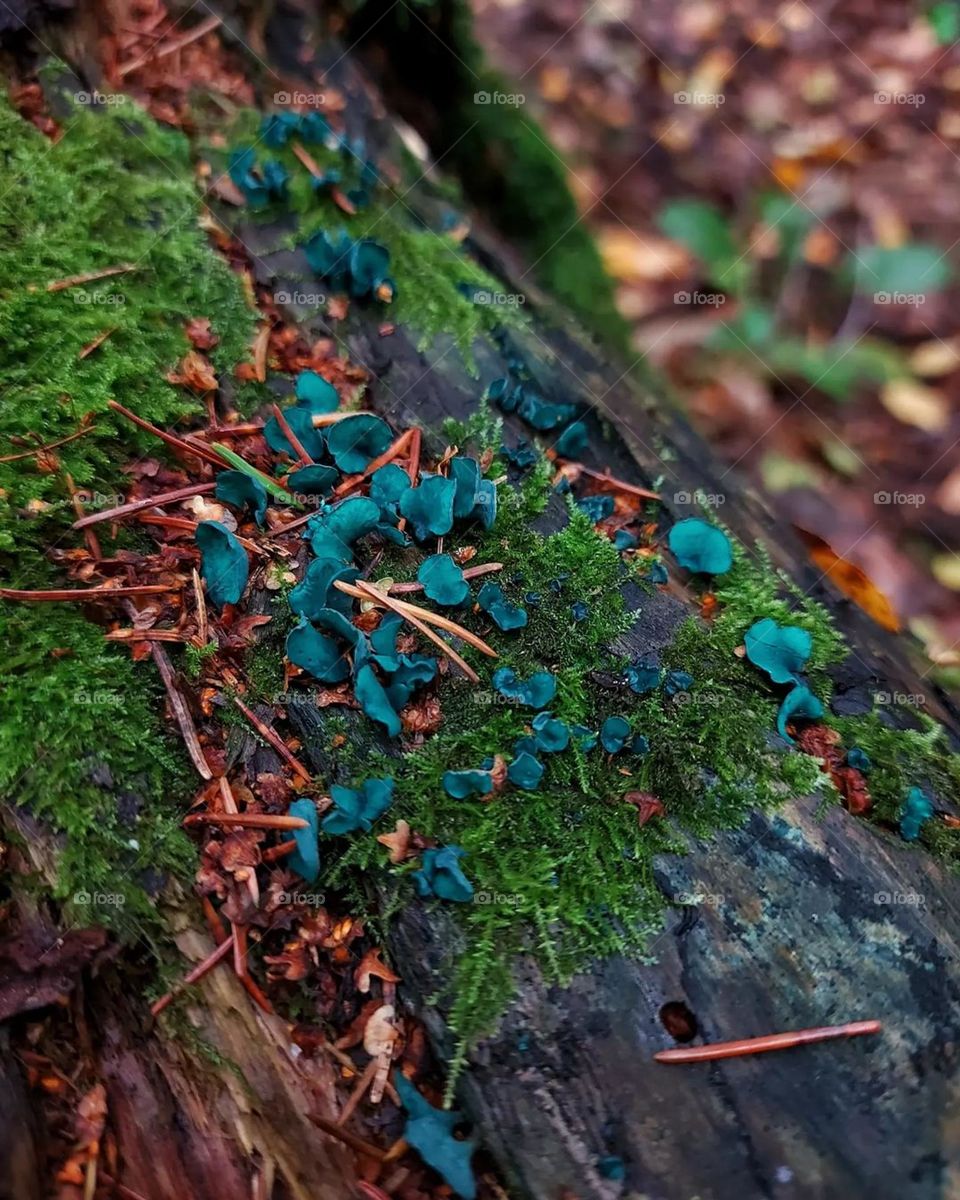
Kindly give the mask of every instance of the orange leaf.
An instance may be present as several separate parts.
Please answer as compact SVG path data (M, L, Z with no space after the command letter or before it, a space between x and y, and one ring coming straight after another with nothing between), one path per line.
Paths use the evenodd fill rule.
M889 600L876 586L861 568L838 555L826 542L812 534L801 530L812 560L841 592L859 606L883 628L892 632L899 632L902 627L900 619Z

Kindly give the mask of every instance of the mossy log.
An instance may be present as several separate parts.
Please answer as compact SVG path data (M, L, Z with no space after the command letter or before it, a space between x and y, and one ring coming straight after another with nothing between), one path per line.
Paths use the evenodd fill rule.
M900 1200L934 1200L960 1188L956 1047L960 1002L955 970L960 935L960 888L954 875L927 850L908 847L890 830L801 796L705 840L686 835L687 854L658 856L655 875L669 903L664 926L643 955L597 960L564 985L548 980L532 955L516 960L517 994L494 1032L469 1049L456 1097L511 1194L545 1200L610 1200L618 1195L836 1198L865 1193ZM664 513L676 517L692 511L677 497L704 492L724 495L723 522L746 547L757 545L833 618L851 652L832 672L835 713L863 713L876 692L926 697L926 708L954 745L960 725L953 701L929 682L910 639L885 633L830 587L788 528L728 474L657 392L618 365L570 319L516 278L518 256L494 234L474 232L464 248L512 294L524 294L526 322L472 339L468 354L449 337L402 320L391 337L381 337L382 314L356 305L339 325L309 307L288 306L288 315L315 336L334 336L371 374L369 402L391 420L421 424L434 452L444 448L443 421L471 417L484 381L503 376L518 355L534 373L544 394L578 404L590 415L591 446L583 462L642 488L663 479ZM84 1037L108 1089L111 1123L126 1186L147 1199L252 1195L336 1197L354 1194L350 1158L306 1118L332 1107L330 1064L291 1067L282 1021L258 1013L228 971L206 977L191 1015L212 1058L198 1065L184 1043L147 1028L135 987L143 968L123 949L95 973L79 972L66 1018ZM444 1002L433 1002L462 932L449 914L412 902L393 921L388 946L403 979L398 1000L424 1020L442 1059L457 1053ZM341 47L325 42L309 55L302 13L277 5L265 17L263 53L281 78L312 88L327 68L349 101L354 134L386 141L376 84ZM885 1022L881 1036L708 1065L662 1066L651 1059L679 1030L718 1040L869 1017ZM17 1065L6 1061L0 1069L0 1132L12 1149L0 1155L0 1196L31 1197L39 1192L40 1137ZM648 591L628 584L623 599L635 619L618 648L633 658L664 650L696 606L696 595L681 586ZM277 247L277 229L240 218L234 232L251 251L258 281L294 294L310 273L300 251ZM197 962L212 949L192 900L170 883L160 906L167 929L187 959ZM57 845L40 824L20 812L6 818L35 868L52 879ZM298 705L290 710L315 769L334 771L316 713ZM87 29L79 19L48 34L90 87L99 82L78 48ZM430 182L420 181L405 202L428 222L443 202ZM539 521L544 533L565 523L566 507L553 503ZM512 441L531 432L510 415L505 428ZM430 295L432 265L424 261L418 285ZM592 677L596 689L623 686Z

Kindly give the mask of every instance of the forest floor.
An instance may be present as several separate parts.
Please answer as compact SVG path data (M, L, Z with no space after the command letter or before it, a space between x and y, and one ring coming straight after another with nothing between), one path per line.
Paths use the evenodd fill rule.
M478 38L511 83L505 99L541 121L570 166L570 181L584 219L600 242L636 347L668 376L695 424L728 463L775 495L777 511L807 534L813 553L826 565L835 553L866 573L950 676L960 659L960 345L955 264L960 222L953 200L960 164L960 6L951 2L914 7L864 0L850 7L792 0L775 6L695 0L681 5L630 0L473 0Z

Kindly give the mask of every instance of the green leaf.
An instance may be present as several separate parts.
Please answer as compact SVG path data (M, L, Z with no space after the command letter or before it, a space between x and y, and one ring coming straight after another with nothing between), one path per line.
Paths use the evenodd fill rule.
M849 268L856 272L855 287L862 294L873 295L880 292L920 294L931 294L941 291L951 278L949 263L943 251L935 245L917 242L894 248L872 246L859 250Z
M743 282L749 266L746 257L742 258L726 217L717 207L708 202L695 199L683 199L670 202L660 213L657 222L662 231L670 238L681 243L695 255L707 269L708 278L719 287L730 290L737 290Z
M939 44L948 45L953 43L960 39L960 5L954 0L942 0L930 8L927 13L927 19L933 30Z

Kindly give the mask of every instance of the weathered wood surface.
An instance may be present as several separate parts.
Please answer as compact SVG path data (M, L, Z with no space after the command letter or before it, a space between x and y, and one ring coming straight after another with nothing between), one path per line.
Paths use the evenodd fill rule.
M620 960L599 964L564 988L544 985L531 963L518 963L521 992L496 1035L475 1050L458 1097L512 1191L541 1200L613 1200L617 1196L835 1198L865 1194L908 1200L931 1200L960 1191L955 1044L960 1017L956 971L960 894L934 861L836 809L819 818L807 799L659 864L662 887L677 903L648 963ZM179 1050L134 1028L128 1001L98 983L90 1009L126 1163L143 1161L125 1181L151 1200L179 1194L201 1198L247 1194L251 1157L276 1169L279 1195L344 1196L351 1192L346 1158L305 1124L310 1089L288 1076L282 1039L252 1007L228 972L214 972L197 995L204 1037L243 1067L250 1087L210 1092L208 1071L193 1072ZM723 491L725 520L747 543L759 538L804 587L830 607L857 651L838 679L837 702L857 705L873 687L927 695L934 714L956 732L958 712L919 675L909 643L880 633L859 611L830 593L790 532L714 463L707 448L658 399L644 393L562 319L507 277L504 289L525 291L536 322L519 344L546 394L591 405L611 426L611 435L591 463L642 484L663 473L668 510L675 492ZM379 316L354 305L346 323L330 330L319 314L298 313L310 330L342 338L350 357L370 368L372 403L398 421L415 420L435 435L444 416L472 410L481 387L445 343L418 350L415 329L378 337ZM657 1017L662 1004L684 1001L709 1040L873 1016L886 1022L882 1036L707 1066L667 1067L652 1063L652 1052L672 1043ZM451 1051L442 1011L425 1004L456 932L445 916L412 906L393 930L391 949L404 976L400 1001L424 1019L441 1053ZM266 27L268 54L284 78L309 84L342 50L326 46L312 62L299 57L300 16L278 7ZM256 273L278 289L313 277L298 254L271 250L270 231L240 222L235 229L253 252ZM687 608L675 596L646 597L631 639L637 650L664 643ZM336 65L337 83L372 122L369 86L348 55ZM171 912L186 954L197 959L209 950L187 905ZM484 342L475 351L482 380L504 374L503 350ZM628 1172L623 1184L601 1178L596 1165L605 1154L623 1157ZM510 260L492 240L476 236L468 247L490 266ZM433 199L419 189L405 202L428 211ZM290 1162L290 1145L302 1135L311 1151ZM924 897L922 903L883 903L882 894ZM14 1084L12 1129L24 1109ZM321 1064L317 1087L329 1096ZM307 748L323 766L316 741ZM384 134L370 125L371 145Z

